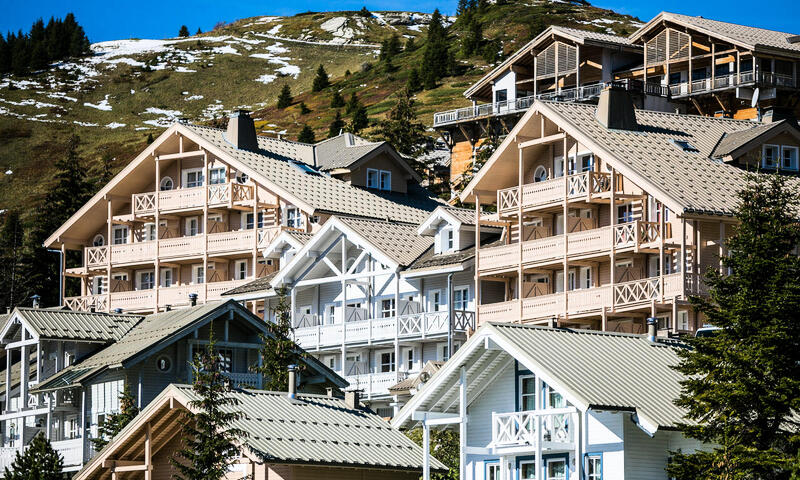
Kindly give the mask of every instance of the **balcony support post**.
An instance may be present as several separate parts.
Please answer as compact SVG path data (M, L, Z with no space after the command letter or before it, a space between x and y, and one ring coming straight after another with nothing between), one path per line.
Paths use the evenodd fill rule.
M695 277L699 277L701 266L701 237L700 226L698 220L693 220L693 234L694 238L693 240L695 253L693 261L693 272Z
M427 415L426 413L422 421L423 429L423 480L430 480L430 428L427 421Z
M257 268L257 263L259 239L260 232L258 222L258 190L257 185L253 181L253 205L254 233L252 257L252 278L256 279L258 275Z
M692 37L689 33L688 50L688 69L687 90L690 95L692 92L692 84L693 80L692 75Z
M152 440L151 423L147 422L146 426L144 444L144 464L145 462L144 479L147 480L152 480Z
M681 217L681 236L680 267L682 291L683 300L687 298L686 289L687 291L687 255L686 232L686 217Z
M563 154L564 186L563 213L563 230L564 234L563 251L563 289L564 293L563 298L563 319L567 321L568 315L569 276L568 253L568 218L569 205L568 201L569 197L569 176L568 139L565 134L563 142L562 156ZM558 319L555 324L558 326ZM577 151L577 141L576 143L576 153Z
M712 90L716 87L715 80L716 76L715 72L716 68L715 59L716 50L715 45L716 45L712 40L711 45L711 82L710 89Z
M111 299L111 282L112 270L111 266L112 256L112 247L113 243L112 234L113 233L112 224L113 211L112 206L112 196L108 195L107 198L107 232L106 253L106 291L105 293L107 297L106 306L106 311L111 313Z
M160 226L160 178L161 180L160 169L161 165L158 156L154 156L155 168L155 197L154 201L155 205L154 219L155 223L155 248L154 271L154 312L159 312L159 294L161 286L160 266L159 259L159 242L160 234L159 230ZM179 136L182 153L183 145L183 136Z
M739 85L741 84L741 68L740 53L739 49L737 49L736 54L736 84Z
M614 312L614 286L616 274L616 245L617 241L616 237L617 213L616 200L617 178L615 169L612 165L611 170L611 182L610 205L610 220L612 233L611 237L612 241L610 251L610 287L612 294L612 298L611 311ZM604 311L604 319L605 317L605 309Z
M466 368L462 365L460 369L459 390L459 415L460 419L459 424L459 457L460 461L459 478L466 478L466 459L467 417L467 385ZM452 358L453 352L449 350L448 353L449 358Z
M669 91L670 80L669 82L670 72L670 62L671 58L669 50L670 42L670 30L669 27L666 31L666 38L667 52L664 64L665 79L665 83L667 87L667 94L669 95L670 89ZM645 90L646 92L646 85Z
M575 85L576 91L575 100L579 100L581 97L581 92L580 88L581 86L580 79L580 65L581 57L580 59L581 48L579 43L576 46L576 87Z
M5 385L8 386L12 385L11 378L11 359L12 353L9 349L6 353L6 366ZM6 388L5 395L5 411L9 413L11 404L10 400L10 396L11 388ZM58 362L58 356L57 359Z
M480 224L480 195L475 192L475 248L474 272L475 282L475 323L474 328L477 328L480 323L479 315L481 302L481 285L479 273L480 269L480 245L481 241ZM510 237L510 228L507 233Z
M723 259L725 255L725 248L724 244L726 236L726 226L724 222L720 222L719 229L719 271L721 275L724 270Z
M536 425L536 447L535 451L536 469L536 479L544 478L545 472L542 459L542 441L543 437L542 432L542 415L536 415L535 421ZM541 377L537 374L535 378L535 399L536 405L535 409L540 409L544 408Z
M395 278L394 280L395 288L394 295L395 309L395 324L394 345L394 349L397 368L395 368L396 377L396 381L400 382L399 359L400 359L399 340L400 310L400 277L399 268L394 274ZM450 335L447 340L450 344L452 341Z
M20 410L27 408L27 400L29 377L29 351L27 345L21 345L20 370ZM25 340L25 334L21 337Z
M523 230L524 226L523 217L523 198L524 170L524 164L523 149L519 147L518 156L518 184L517 188L518 222L518 256L519 260L518 267L517 295L518 301L518 322L522 324L523 318L523 256Z
M341 349L341 358L343 375L347 375L346 368L346 352L347 308L347 293L346 289L347 285L345 276L347 271L347 254L346 239L343 235L341 238L341 265L340 269L341 273L341 279L340 283L342 294L341 322L342 324ZM396 357L394 361L398 361Z
M537 80L538 62L538 56L534 54L534 65L533 86L534 97L538 96L538 84Z
M665 261L665 214L666 210L663 202L659 202L659 239L660 237L659 246L659 282L660 288L659 297L660 303L664 303L664 283Z
M208 163L208 152L204 151L203 156L203 179L204 191L203 214L203 220L202 224L203 234L203 296L202 300L204 304L208 297L208 284L209 280L208 275L208 211L209 192ZM254 218L254 222L258 221Z

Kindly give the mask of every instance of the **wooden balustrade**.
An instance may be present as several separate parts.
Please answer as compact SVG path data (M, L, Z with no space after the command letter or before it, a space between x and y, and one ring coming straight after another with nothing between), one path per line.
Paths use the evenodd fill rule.
M498 213L511 214L515 213L519 206L520 198L519 192L522 191L522 207L527 208L555 204L563 201L565 192L564 177L557 177L545 181L526 184L521 187L516 186L497 191L497 199ZM609 193L611 186L611 173L589 171L569 175L567 179L567 194L569 199L578 199L584 196L587 201L591 201L592 196ZM620 189L622 182L617 182L617 188Z
M229 206L235 203L248 202L253 201L255 193L252 185L246 185L230 182L195 187L153 192L138 193L131 196L134 215L150 214L154 212L156 207L156 195L158 195L159 208L163 211L198 209L207 204L211 206Z

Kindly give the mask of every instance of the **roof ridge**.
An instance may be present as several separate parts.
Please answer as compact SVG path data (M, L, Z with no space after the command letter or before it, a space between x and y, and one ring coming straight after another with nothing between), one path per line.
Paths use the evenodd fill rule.
M635 109L635 113L657 114L662 116L666 116L682 118L694 118L713 121L719 121L722 123L727 123L750 124L754 127L765 125L764 123L756 123L747 119L739 119L720 117L705 116L697 114L686 114L671 112L664 112L655 110L641 109ZM547 104L558 105L568 105L571 107L596 108L597 105L577 103L571 103L555 100L537 99L537 101Z
M578 329L567 327L550 327L539 325L499 322L486 322L486 324L497 327L519 328L537 330L547 331L555 333L572 333L576 334L626 338L638 340L647 340L646 335L633 333L621 332L615 332L584 329ZM673 339L669 339L671 343L683 343ZM665 346L670 346L661 340L658 344Z
M784 34L789 35L797 35L796 33L788 32L750 25L725 21L706 17L699 15L689 15L678 13L666 11L662 11L661 14L672 15L687 18L696 19L700 19L717 23L728 25L732 25L740 27L744 27L771 32Z

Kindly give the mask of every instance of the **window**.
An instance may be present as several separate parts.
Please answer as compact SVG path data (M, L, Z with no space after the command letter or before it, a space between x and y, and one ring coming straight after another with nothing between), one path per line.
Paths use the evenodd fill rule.
M657 329L661 330L665 330L670 328L671 327L670 322L670 315L666 314L662 315L660 315L656 317L657 321Z
M203 186L204 182L202 167L196 169L188 169L183 172L184 177L183 181L185 188L190 188Z
M566 401L562 395L551 387L547 385L546 390L545 400L547 403L545 408L562 408L567 406Z
M75 439L79 437L79 424L78 420L77 415L73 415L66 417L66 421L65 432L67 439Z
M469 286L461 286L453 288L453 306L454 310L458 310L465 311L468 309L469 295Z
M593 154L589 153L582 153L577 156L577 159L574 155L570 156L570 172L571 174L584 172L592 170L594 159Z
M592 288L592 267L579 267L579 283L578 288L585 289Z
M172 362L169 356L165 355L162 355L157 358L156 362L157 368L160 372L168 373L167 372L171 371L172 366Z
M648 198L648 221L653 222L660 222L661 212L662 208L663 206L664 217L664 222L669 222L669 209L661 204L656 198L651 195Z
M565 459L551 459L547 461L547 465L546 480L567 480L567 467Z
M508 97L507 89L500 89L495 91L495 102L506 102Z
M164 176L160 181L159 189L162 191L168 191L173 189L174 187L174 183L172 178L168 176Z
M391 190L391 171L371 169L367 168L367 187L375 189L388 191Z
M171 287L173 284L173 272L172 268L161 268L160 271L160 281L162 287Z
M302 220L301 213L298 208L294 207L288 207L286 211L286 223L287 227L294 228L302 228Z
M586 468L587 476L587 480L602 480L602 454L589 454L587 457L587 463Z
M209 184L221 184L227 182L226 171L225 167L221 167L217 168L209 169Z
M155 287L155 276L153 271L143 271L138 273L138 286L139 290L143 290L152 289Z
M101 295L105 293L106 277L102 276L96 276L92 278L92 293L95 295Z
M195 236L200 233L199 228L199 224L198 217L190 217L185 219L185 236Z
M389 299L383 299L381 302L381 318L390 318L395 316L395 298Z
M437 361L447 361L450 356L448 348L448 344L446 343L441 343L437 345ZM453 342L453 352L457 351L459 346L460 346L458 342Z
M242 172L238 172L235 177L237 183L241 184L245 184L248 180L249 179L248 175Z
M114 245L124 244L128 243L128 227L126 226L116 225L112 227L113 243Z
M545 181L549 178L548 177L547 171L545 167L540 165L535 169L534 174L534 182L540 182Z
M685 310L677 311L677 326L678 330L682 330L686 331L689 330L689 312Z
M406 371L410 371L414 370L414 349L409 347L406 351L404 356L405 362Z
M336 320L336 308L335 304L327 304L324 309L325 321L326 324L334 324Z
M101 234L97 234L93 239L92 245L96 247L105 245L105 237Z
M536 410L536 404L535 400L536 396L536 379L534 375L527 375L523 376L520 376L519 381L519 411Z
M519 476L520 480L532 480L536 479L536 465L535 461L529 461L521 461L519 465Z
M218 348L216 350L218 357L220 370L223 372L228 372L228 373L232 371L232 360L233 358L232 349L226 348Z
M254 213L247 213L245 216L245 229L254 229ZM258 212L258 228L263 228L264 224L264 219L263 212Z
M617 207L617 224L625 223L629 223L634 221L633 203L628 203Z
M443 301L442 291L437 289L438 290L432 290L429 292L431 311L433 312L437 312L445 310L444 299Z
M156 241L156 225L153 223L145 223L144 226L144 241Z
M444 231L445 235L445 243L446 251L452 251L454 248L454 232L452 229L448 229Z
M205 271L202 264L200 265L194 265L192 268L192 284L201 284L205 283Z
M237 260L235 263L235 268L234 275L236 280L243 280L247 279L248 270L247 266L247 260Z
M783 169L792 170L798 170L798 147L788 146L782 146L781 164Z
M486 473L485 480L500 480L500 467L499 462L486 462Z
M380 370L382 373L391 372L395 370L395 355L393 351L391 352L384 352L380 354Z
M765 168L772 169L777 168L778 145L764 145L762 151L762 167Z

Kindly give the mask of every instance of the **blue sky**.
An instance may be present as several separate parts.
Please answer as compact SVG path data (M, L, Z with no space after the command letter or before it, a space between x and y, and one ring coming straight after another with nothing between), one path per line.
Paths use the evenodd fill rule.
M413 1L383 0L378 1L346 0L331 2L316 0L294 0L281 4L248 0L221 1L217 0L146 0L130 1L100 0L72 1L38 0L32 1L0 0L0 32L29 28L32 22L39 17L62 16L73 11L93 42L123 38L161 38L175 36L180 26L185 23L193 34L199 26L204 32L220 21L229 21L257 15L289 15L310 10L357 10L364 6L372 10L412 10L429 12L438 7L445 13L453 13L458 0L417 0ZM637 16L646 21L663 9L676 12L800 34L800 11L796 0L760 0L755 8L752 3L739 0L708 0L700 1L678 0L662 3L627 0L597 0L594 5Z

